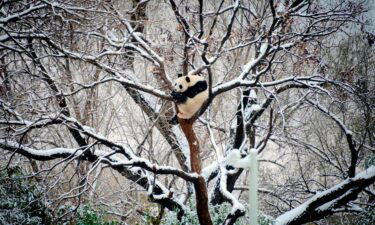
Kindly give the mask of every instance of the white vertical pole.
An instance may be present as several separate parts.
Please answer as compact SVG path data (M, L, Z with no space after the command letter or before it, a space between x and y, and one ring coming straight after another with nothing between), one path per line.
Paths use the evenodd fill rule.
M257 219L258 217L258 179L258 158L256 149L251 149L249 155L250 153L250 169L248 177L249 191L248 190L249 196L249 209L250 225L258 225Z

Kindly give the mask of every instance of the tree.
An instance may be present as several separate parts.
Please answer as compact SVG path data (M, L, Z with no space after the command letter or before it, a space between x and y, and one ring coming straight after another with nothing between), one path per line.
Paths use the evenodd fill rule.
M366 10L364 2L355 3L346 0L313 2L309 1L173 1L52 1L2 1L0 15L1 85L0 94L1 113L0 148L4 151L3 166L22 164L31 168L30 175L48 178L43 180L52 189L47 195L56 207L66 201L78 204L82 201L96 201L93 196L100 196L98 185L105 167L115 171L133 185L142 188L150 200L160 205L160 218L165 209L178 212L179 219L187 213L185 203L195 194L200 224L213 224L208 204L219 205L228 202L233 206L223 224L233 224L246 213L240 194L246 182L243 169L234 168L226 162L228 153L238 149L245 157L251 149L255 149L261 158L260 171L268 175L261 177L260 193L264 194L260 201L263 211L275 217L276 224L300 224L321 219L334 213L362 211L361 204L372 204L374 192L370 189L375 180L375 165L364 167L364 161L372 157L374 150L374 119L373 64L366 62L367 72L348 69L338 72L333 69L335 60L330 60L326 52L334 52L341 41L354 30L366 29L361 17ZM173 79L178 72L203 75L210 84L209 99L196 116L189 120L181 120L178 126L171 125L175 107L170 93ZM125 219L130 216L123 211L123 201L118 203L122 209L112 213ZM64 190L53 190L56 185ZM349 121L354 116L358 121Z

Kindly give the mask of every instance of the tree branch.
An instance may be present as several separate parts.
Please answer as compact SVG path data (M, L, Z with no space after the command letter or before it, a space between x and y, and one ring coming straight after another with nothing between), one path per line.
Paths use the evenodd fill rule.
M331 188L315 195L301 205L283 214L276 219L275 225L297 225L321 219L328 215L334 214L335 210L345 205L351 201L356 199L359 193L367 187L375 182L375 166L371 166L371 167L352 178L349 178L345 180Z

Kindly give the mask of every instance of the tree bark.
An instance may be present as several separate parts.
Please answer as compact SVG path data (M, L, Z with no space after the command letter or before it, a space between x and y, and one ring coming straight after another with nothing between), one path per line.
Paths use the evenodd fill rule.
M200 175L201 171L201 162L199 154L199 143L197 138L193 129L193 124L194 120L179 119L180 125L189 143L190 153L191 169L193 173L197 173L199 176L197 182L194 182L194 186L196 195L196 205L198 218L201 225L213 225L210 215L208 207L208 196L206 184L204 178Z

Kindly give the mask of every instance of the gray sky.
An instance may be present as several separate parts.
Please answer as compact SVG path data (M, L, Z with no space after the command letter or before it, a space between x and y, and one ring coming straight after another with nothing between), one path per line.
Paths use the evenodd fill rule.
M368 0L368 2L369 8L370 8L368 13L367 14L369 21L370 19L370 24L367 28L368 31L375 32L375 0Z

